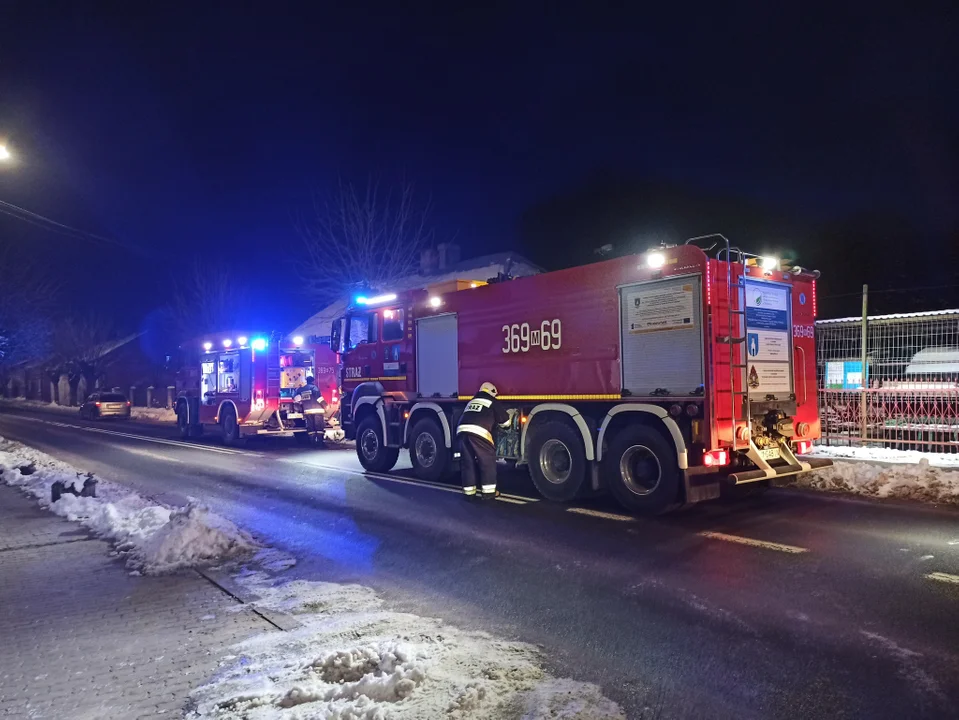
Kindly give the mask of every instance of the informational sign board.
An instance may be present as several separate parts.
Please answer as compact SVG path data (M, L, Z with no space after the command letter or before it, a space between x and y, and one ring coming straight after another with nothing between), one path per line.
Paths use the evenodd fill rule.
M861 389L863 385L863 371L861 361L826 361L826 389L839 389L844 390ZM866 374L868 378L868 365Z
M694 301L693 285L689 284L678 285L670 284L653 284L632 290L626 293L628 333L636 334L686 328L695 328Z
M773 361L788 362L789 356L788 333L775 331L757 330L750 328L747 333L747 349L749 360L764 361Z
M770 394L777 395L792 393L791 348L789 309L789 289L784 286L765 282L747 281L745 288L746 314L747 385L751 393L760 397Z

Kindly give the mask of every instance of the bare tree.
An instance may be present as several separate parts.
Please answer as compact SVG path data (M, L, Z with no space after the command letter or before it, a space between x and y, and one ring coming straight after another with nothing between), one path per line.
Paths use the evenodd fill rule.
M105 374L108 354L116 348L120 339L111 321L103 315L93 313L61 323L57 330L55 345L63 369L70 377L72 386L82 377L86 378L89 387L93 387Z
M0 242L0 276L3 288L0 292L0 378L4 383L13 367L27 360L41 360L50 350L51 324L49 318L55 306L58 285L48 277L39 263L14 252L8 244Z
M249 307L249 286L242 284L232 272L221 267L212 267L196 259L190 269L175 276L172 285L173 290L168 314L173 334L181 341L206 332L246 327Z
M417 202L412 184L404 183L384 191L377 180L370 179L362 190L341 180L332 195L315 197L313 207L314 215L309 222L299 222L299 230L303 238L306 258L297 265L302 285L308 295L318 302L329 302L358 289L384 289L397 280L414 274L418 268L420 253L432 243L432 232L427 228L431 207L430 201Z

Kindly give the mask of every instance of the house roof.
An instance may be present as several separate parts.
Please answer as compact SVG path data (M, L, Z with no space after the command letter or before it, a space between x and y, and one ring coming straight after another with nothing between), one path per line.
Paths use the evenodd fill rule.
M415 274L395 284L395 290L407 290L453 280L486 281L508 270L515 278L542 273L543 269L517 253L501 252L463 260L435 274ZM328 336L333 320L342 316L351 301L348 296L332 303L305 321L291 332L292 335L315 336Z

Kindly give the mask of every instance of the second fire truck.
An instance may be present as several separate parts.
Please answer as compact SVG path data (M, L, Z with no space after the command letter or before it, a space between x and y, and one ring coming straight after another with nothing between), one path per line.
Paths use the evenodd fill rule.
M310 439L311 433L299 392L311 375L327 404L326 423L320 422L316 430L329 439L342 439L342 430L329 420L338 412L337 360L328 343L296 336L287 337L233 331L209 333L182 346L185 362L178 376L178 395L175 407L178 425L182 438L196 437L208 432L218 433L228 445L238 443L243 437L286 436L305 442Z
M830 463L805 456L819 434L814 335L817 273L739 251L720 235L685 244L555 272L487 284L455 281L405 292L358 297L332 330L332 347L341 353L342 421L348 438L355 438L359 460L367 470L383 472L393 467L402 448L408 448L415 475L432 481L451 473L458 459L455 428L466 403L485 380L496 384L501 402L518 410L512 427L497 443L498 456L527 466L536 489L549 500L567 501L588 489L607 488L623 507L633 511L657 512L719 496L721 484L767 483Z

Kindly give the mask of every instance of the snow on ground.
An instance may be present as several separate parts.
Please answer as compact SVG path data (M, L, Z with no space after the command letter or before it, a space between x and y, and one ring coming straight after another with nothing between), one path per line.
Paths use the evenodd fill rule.
M623 720L624 712L595 685L552 677L543 670L541 654L531 645L500 640L485 633L463 631L435 619L388 611L374 591L365 587L298 580L278 582L260 571L234 577L246 591L259 597L255 604L263 609L292 615L301 625L291 632L261 634L237 645L223 662L218 675L193 693L194 718L267 720L293 718L314 718L320 720L372 720L500 718L587 720Z
M194 566L214 564L225 560L252 557L259 548L252 538L225 519L196 504L174 509L154 503L114 483L99 480L96 487L97 498L63 494L56 503L51 503L51 486L57 481L81 491L86 477L70 466L31 448L0 438L0 480L37 498L41 505L70 520L79 522L99 536L114 542L118 551L126 557L128 566L138 572L157 574ZM282 565L275 557L270 562Z
M0 480L36 497L43 506L115 542L134 575L159 573L228 560L250 560L252 565L233 576L243 595L255 597L254 606L293 617L299 626L290 632L272 631L251 638L230 649L217 676L193 693L193 717L223 720L316 718L322 720L391 720L443 718L462 720L472 718L542 720L625 720L625 714L594 685L551 676L543 669L541 652L531 645L497 639L486 633L461 630L436 619L389 611L370 587L278 578L295 560L276 550L258 547L251 537L227 520L194 503L178 510L158 505L110 481L98 481L96 499L65 494L55 504L50 502L51 485L58 480L80 491L87 476L39 451L0 438Z
M959 471L945 469L933 466L927 458L921 457L918 462L911 464L880 465L867 462L850 462L836 461L832 466L796 477L795 484L799 486L828 491L843 492L881 498L896 498L935 502L959 504Z
M0 405L12 408L21 408L25 406L72 415L79 417L79 408L59 405L55 403L50 403L22 398L0 398ZM131 419L146 422L171 423L176 421L176 416L173 410L162 408L131 407Z
M897 450L885 448L870 447L827 446L819 445L814 447L812 457L820 457L892 463L908 463L917 464L924 459L932 466L951 468L959 468L959 453L954 454L940 453L926 453L913 450Z

